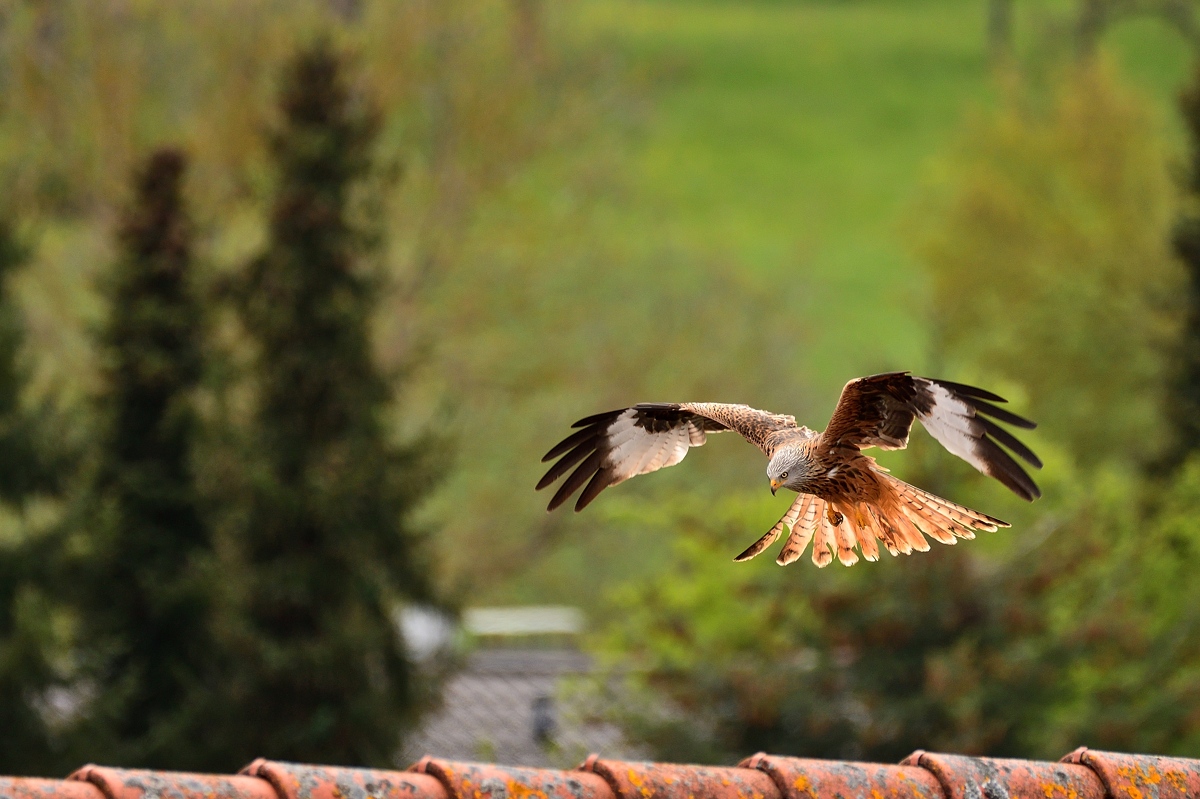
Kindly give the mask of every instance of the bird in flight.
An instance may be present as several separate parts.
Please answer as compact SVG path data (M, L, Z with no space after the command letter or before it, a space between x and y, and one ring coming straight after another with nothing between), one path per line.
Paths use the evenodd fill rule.
M550 501L547 510L553 511L583 487L574 509L580 512L606 488L633 477L680 463L690 448L704 445L707 434L733 430L755 445L768 457L767 473L772 493L783 487L799 495L778 523L734 560L743 561L756 556L790 530L776 563L785 565L798 560L812 540L812 560L819 568L830 564L835 554L846 567L858 562L857 547L867 561L879 560L879 541L893 555L929 550L927 535L946 545L974 537L974 530L994 531L1008 523L949 501L897 479L862 451L873 446L884 450L905 449L914 420L918 420L946 449L1030 502L1041 495L1039 488L1003 446L1036 469L1043 465L1036 455L996 421L1031 430L1036 424L993 404L1007 401L989 391L957 383L894 372L855 379L846 384L827 428L822 434L796 424L793 416L779 415L741 405L713 403L645 403L587 417L572 425L580 429L557 444L544 457L543 462L558 459L535 486L540 491L570 472Z

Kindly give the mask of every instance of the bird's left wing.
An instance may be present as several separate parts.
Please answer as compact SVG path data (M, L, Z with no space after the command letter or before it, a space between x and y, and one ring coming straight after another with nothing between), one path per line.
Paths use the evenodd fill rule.
M1030 449L991 419L1032 430L1037 424L990 403L1007 401L991 392L949 381L912 376L906 371L859 378L846 384L821 443L832 449L860 450L872 446L888 449L905 449L914 419L919 419L932 436L950 452L965 460L981 472L998 480L1019 496L1031 501L1041 495L1039 488L1015 460L999 444L1003 445L1034 467L1039 469L1043 464Z
M635 406L586 417L573 425L578 431L557 444L542 458L543 462L558 458L537 484L536 490L546 488L574 468L551 499L547 509L551 511L565 502L573 493L586 484L575 506L576 511L583 510L603 489L638 475L679 464L690 448L704 445L707 433L735 430L770 456L781 437L796 429L794 417L773 414L746 406L715 403L644 403Z

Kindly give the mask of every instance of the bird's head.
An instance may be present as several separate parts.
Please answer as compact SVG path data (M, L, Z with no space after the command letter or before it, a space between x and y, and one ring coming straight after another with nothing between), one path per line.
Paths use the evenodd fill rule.
M776 493L780 487L785 487L797 491L805 478L805 469L806 461L800 448L795 446L784 446L775 452L768 464L767 475L770 481L772 494Z

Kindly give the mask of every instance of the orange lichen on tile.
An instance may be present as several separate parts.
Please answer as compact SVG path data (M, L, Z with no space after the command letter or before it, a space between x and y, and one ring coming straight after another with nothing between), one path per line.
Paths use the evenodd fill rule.
M941 799L942 795L936 779L926 771L918 767L784 757L758 754L742 762L743 767L756 769L770 775L784 799L824 799L828 797L843 797L847 799Z
M1096 772L1112 799L1195 799L1200 796L1200 760L1159 756L1105 752L1080 747L1063 760L1084 765Z
M635 763L589 758L582 768L603 777L617 799L687 799L692 796L700 796L706 799L780 799L780 794L768 776L752 770L746 769L658 763Z
M278 799L448 799L448 794L438 781L430 776L411 772L298 764L259 759L244 768L241 773L264 780L274 788Z
M412 771L435 777L451 799L510 799L515 797L535 799L613 799L612 793L605 781L598 776L578 771L510 767L485 764L452 762L426 757L412 767Z

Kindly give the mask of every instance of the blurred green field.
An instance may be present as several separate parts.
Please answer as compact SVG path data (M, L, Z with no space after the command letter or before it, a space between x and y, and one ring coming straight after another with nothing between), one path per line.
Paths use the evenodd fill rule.
M949 140L968 102L985 100L987 68L979 39L979 9L973 4L602 3L589 6L584 23L619 46L638 72L657 78L648 88L651 108L627 155L634 200L624 211L621 227L650 246L668 245L723 255L768 286L784 282L798 288L789 311L807 320L799 367L814 369L821 389L836 388L848 370L879 368L900 363L922 366L924 331L912 307L920 302L920 278L895 224L918 179L922 163Z

